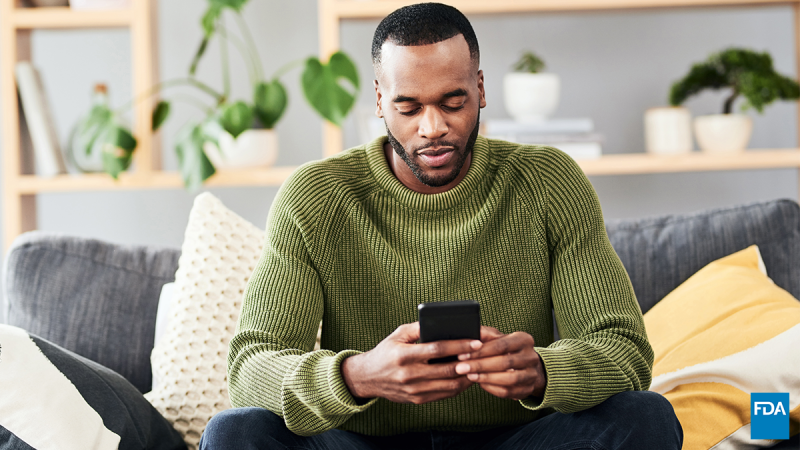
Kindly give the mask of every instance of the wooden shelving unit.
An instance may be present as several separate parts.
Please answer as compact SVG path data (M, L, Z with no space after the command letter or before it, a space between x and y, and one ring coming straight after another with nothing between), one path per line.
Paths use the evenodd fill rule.
M41 193L119 190L168 189L182 189L183 184L179 173L161 171L160 140L150 132L152 109L155 99L150 99L137 103L134 108L134 132L139 144L134 154L135 169L115 180L104 174L62 175L46 178L21 173L18 100L14 75L14 64L18 61L31 59L30 35L36 29L128 28L131 34L131 44L133 92L138 93L144 92L158 80L157 57L157 37L156 0L134 0L132 9L95 11L74 11L67 7L25 8L16 0L0 0L0 45L2 49L0 64L0 90L2 97L3 140L2 145L3 194L3 241L6 247L22 232L37 229L36 196ZM259 169L219 171L205 183L209 186L279 186L296 167L272 167Z
M667 172L785 168L800 168L800 149L760 151L750 151L740 155L720 157L710 155L694 154L678 157L659 157L642 154L609 155L597 160L579 162L588 175L608 175ZM751 6L784 4L794 6L796 58L800 77L800 0L452 0L446 1L467 15L604 10L705 7ZM319 18L319 34L321 54L326 57L338 50L340 45L340 25L343 20L356 19L378 19L403 6L418 2L403 0L318 0ZM323 131L323 137L326 155L336 154L342 150L342 134L340 129L325 124Z
M68 8L23 8L17 0L0 0L0 85L3 131L2 154L3 186L3 241L7 247L18 234L36 228L36 196L41 193L115 190L178 189L183 187L179 174L161 170L161 155L158 137L150 133L150 114L155 98L136 104L134 133L140 143L135 153L135 171L122 174L117 182L104 174L64 175L48 178L21 174L19 123L16 88L13 71L16 61L31 59L30 36L33 29L128 28L131 33L133 69L133 92L143 92L158 80L155 0L134 0L131 10L97 11L73 11ZM764 149L723 156L696 153L675 157L661 157L645 154L608 155L596 160L578 161L587 175L607 175L784 168L800 168L800 149ZM448 2L469 15L488 14L655 8L681 8L701 6L719 6L791 4L794 8L796 49L800 47L800 0L453 0ZM380 18L400 7L415 2L403 0L318 0L320 51L325 58L337 50L340 44L340 25L343 20ZM278 186L286 179L295 166L219 172L206 182L207 186ZM340 129L325 122L323 132L323 155L331 155L342 151L342 134ZM797 58L800 66L800 51Z

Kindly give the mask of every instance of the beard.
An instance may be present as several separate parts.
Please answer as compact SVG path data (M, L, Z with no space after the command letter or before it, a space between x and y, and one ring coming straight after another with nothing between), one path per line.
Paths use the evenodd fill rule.
M447 185L456 179L459 175L465 163L467 158L472 152L478 135L480 120L480 110L478 110L478 116L474 127L468 139L464 148L462 149L454 142L446 140L442 140L432 141L424 145L414 149L409 153L405 149L393 135L389 129L387 123L386 127L388 140L394 151L407 165L418 180L425 185L431 187L439 187ZM458 157L452 170L448 173L436 176L425 172L412 157L416 152L435 146L441 146L452 147L454 152L459 153Z

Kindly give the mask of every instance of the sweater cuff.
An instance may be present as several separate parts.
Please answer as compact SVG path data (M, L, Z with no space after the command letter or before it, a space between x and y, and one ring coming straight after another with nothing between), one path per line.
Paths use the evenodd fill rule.
M361 412L365 410L376 402L379 398L374 398L365 403L360 404L350 392L342 375L341 370L341 363L348 357L360 354L361 352L354 350L346 350L336 354L333 358L324 358L328 360L323 363L321 368L328 381L329 392L325 397L332 400L332 404L326 405L327 409L337 415L342 414L353 414Z
M552 408L558 411L564 410L566 406L570 404L570 398L575 392L579 392L583 387L580 383L580 378L576 376L570 355L562 348L551 348L535 347L535 351L539 354L545 368L547 383L543 398L531 397L520 400L521 405L530 410L538 411L547 408Z

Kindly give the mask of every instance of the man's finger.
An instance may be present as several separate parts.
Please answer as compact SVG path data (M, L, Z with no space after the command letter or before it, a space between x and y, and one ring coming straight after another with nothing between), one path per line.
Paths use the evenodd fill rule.
M522 351L534 347L534 339L529 334L522 332L516 332L487 342L478 350L471 352L468 358L463 358L471 360Z
M400 326L391 334L387 337L387 339L399 342L411 344L417 342L420 337L420 329L419 322L414 322L412 323L404 324Z
M465 339L459 340L445 340L419 344L415 345L412 350L418 361L422 361L473 352L478 348L483 345L480 341Z
M516 387L503 386L488 384L481 384L480 387L489 393L497 397L518 400L528 397L528 394L525 394L523 389Z
M486 373L472 373L467 375L467 379L474 383L478 383L482 385L490 385L510 387L511 386L517 386L521 384L525 384L532 383L536 375L534 371L530 370L515 370L511 371Z
M512 353L477 359L472 359L460 362L456 365L455 370L457 374L484 373L504 372L510 369L523 369L532 365L532 355L525 355L521 353Z
M481 326L480 333L481 341L486 342L505 336L505 335L495 328L487 326Z
M437 392L448 392L452 394L462 391L474 383L463 377L446 380L432 380L413 383L404 386L402 390L408 395L412 395L421 396Z

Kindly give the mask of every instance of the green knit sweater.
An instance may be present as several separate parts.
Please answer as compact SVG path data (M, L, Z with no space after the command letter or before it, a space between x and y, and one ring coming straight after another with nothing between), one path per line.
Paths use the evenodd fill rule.
M653 355L629 279L608 240L598 200L589 181L572 159L556 149L478 138L468 173L456 187L441 194L425 195L408 190L393 175L382 151L386 137L298 169L279 191L269 215L263 254L247 286L237 332L230 344L228 364L230 398L234 406L262 406L283 417L289 429L302 436L337 428L369 435L388 435L433 429L471 431L529 422L555 410L567 413L586 409L621 391L649 388ZM371 349L402 324L416 321L419 302L473 299L481 303L481 323L508 333L522 330L533 336L548 375L544 398L516 401L494 397L475 384L456 397L423 405L401 404L378 398L361 405L351 396L339 369L344 358ZM312 351L319 322L323 321L322 350ZM551 310L555 312L561 339L555 343Z

